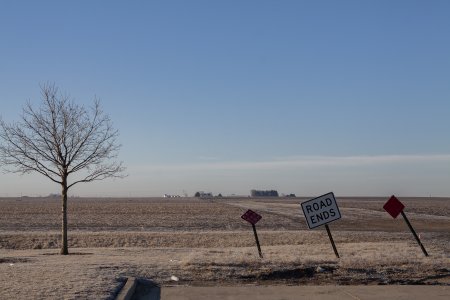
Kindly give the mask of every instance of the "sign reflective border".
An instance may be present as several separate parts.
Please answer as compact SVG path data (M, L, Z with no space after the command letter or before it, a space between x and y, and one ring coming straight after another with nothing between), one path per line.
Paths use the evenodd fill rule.
M300 203L309 228L312 229L331 222L341 218L341 215L335 199L334 194L331 192L326 194L310 200Z

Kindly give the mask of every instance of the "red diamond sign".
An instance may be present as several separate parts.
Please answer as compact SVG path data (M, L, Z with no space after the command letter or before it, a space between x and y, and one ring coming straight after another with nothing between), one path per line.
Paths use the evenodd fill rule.
M262 217L262 216L251 210L248 210L246 213L241 216L241 218L247 221L253 225L255 225Z
M391 198L387 201L383 207L393 218L395 218L402 212L405 207L395 196L391 196Z

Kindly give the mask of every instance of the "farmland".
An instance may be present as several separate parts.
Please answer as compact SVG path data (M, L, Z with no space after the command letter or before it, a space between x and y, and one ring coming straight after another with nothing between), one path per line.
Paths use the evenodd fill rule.
M401 217L393 219L382 208L386 198L336 198L343 218L329 224L341 258L336 259L324 228L308 230L299 205L305 198L233 198L213 199L179 198L74 198L69 200L69 251L74 255L64 256L57 255L60 241L60 203L56 198L0 198L0 279L4 286L0 293L2 299L17 295L32 295L36 298L56 298L64 293L67 299L84 298L99 299L112 297L127 275L151 279L163 286L176 284L202 286L240 284L428 284L450 285L450 198L401 198L406 207L405 211L431 256L425 258ZM248 209L252 209L264 216L257 226L264 259L258 257L251 226L239 217ZM177 276L180 281L171 281L171 275Z

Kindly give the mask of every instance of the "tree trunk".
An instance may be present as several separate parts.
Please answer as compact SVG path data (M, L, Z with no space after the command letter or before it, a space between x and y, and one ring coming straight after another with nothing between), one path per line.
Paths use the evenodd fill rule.
M67 196L68 192L67 181L67 177L65 177L64 179L63 177L62 190L62 243L60 253L62 255L68 255L68 248L67 227Z

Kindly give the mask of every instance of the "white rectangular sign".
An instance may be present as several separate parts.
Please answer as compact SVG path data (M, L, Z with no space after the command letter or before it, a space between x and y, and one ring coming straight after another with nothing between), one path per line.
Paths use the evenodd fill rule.
M336 220L341 218L341 215L337 205L336 200L333 193L331 192L326 194L310 200L300 203L309 228L312 229Z

